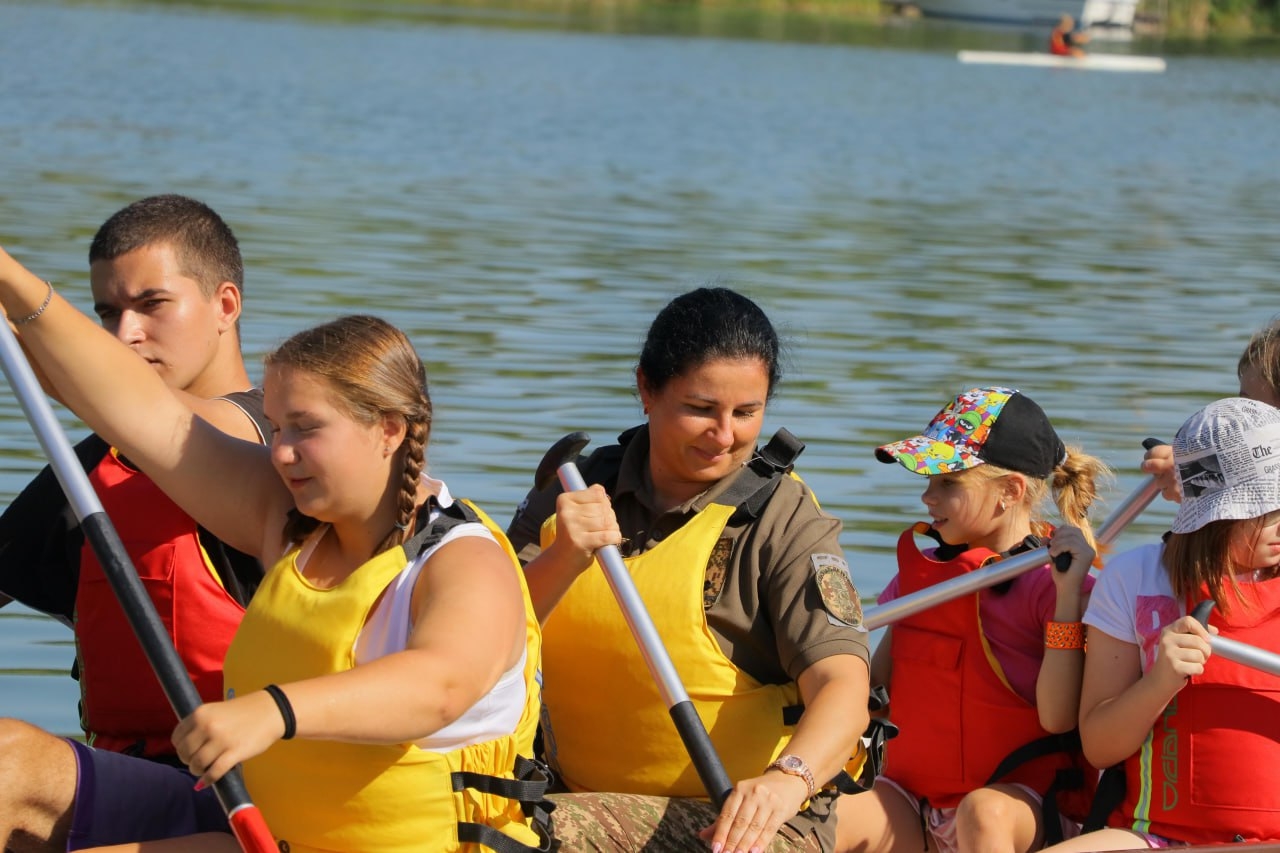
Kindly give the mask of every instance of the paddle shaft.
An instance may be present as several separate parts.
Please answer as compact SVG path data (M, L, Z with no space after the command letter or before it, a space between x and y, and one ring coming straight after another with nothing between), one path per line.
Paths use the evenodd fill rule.
M1246 643L1214 635L1209 641L1214 655L1274 675L1280 676L1280 655Z
M869 631L886 626L915 614L963 595L996 585L1049 562L1048 548L1042 547L996 562L991 565L933 585L917 592L908 594L880 606L870 608L864 615L864 624ZM1121 530L1145 509L1160 491L1155 478L1148 478L1124 500L1098 528L1096 538L1100 545L1107 545L1116 538Z
M704 786L717 807L722 806L733 786L702 722L688 695L617 547L610 545L597 550L596 555L604 570L606 579L640 648L641 653ZM583 491L588 487L574 462L566 462L556 469L564 491Z
M0 319L0 356L4 371L99 562L169 702L179 719L188 715L202 702L120 539L74 453L8 322ZM215 783L215 791L241 847L248 853L275 853L277 846L257 808L252 804L238 767Z
M1215 635L1210 635L1210 644L1212 653L1225 659L1274 675L1280 676L1280 655L1246 643ZM1191 615L1207 628L1209 615L1214 605L1212 599L1204 600L1194 608Z

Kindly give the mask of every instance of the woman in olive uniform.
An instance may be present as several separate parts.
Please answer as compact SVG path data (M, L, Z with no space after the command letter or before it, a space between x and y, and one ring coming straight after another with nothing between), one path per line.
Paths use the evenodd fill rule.
M821 510L808 487L789 470L798 445L775 441L763 454L756 451L769 400L779 379L780 342L772 324L756 303L727 288L703 288L678 296L659 313L649 331L635 376L647 421L580 462L589 490L562 494L557 485L528 495L508 532L523 561L535 609L544 624L544 751L568 793L554 797L556 834L568 850L831 850L834 843L833 801L847 764L856 776L863 755L860 738L868 722L868 648L859 602L838 542L840 522ZM735 786L720 810L711 804L592 554L603 545L620 545L631 576Z

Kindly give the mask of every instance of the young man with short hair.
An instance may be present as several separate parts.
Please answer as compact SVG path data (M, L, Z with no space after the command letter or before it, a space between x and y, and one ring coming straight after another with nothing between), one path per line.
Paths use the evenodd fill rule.
M105 819L78 797L81 776L112 780L118 753L176 762L169 737L177 721L52 472L46 467L0 517L0 603L13 598L74 627L77 651L74 674L81 682L81 716L88 745L59 738L25 722L0 718L0 846L11 851L76 849L87 824ZM98 230L89 252L94 309L104 326L149 363L197 414L231 435L260 443L269 438L260 389L253 388L242 358L239 333L244 269L235 235L222 219L205 204L176 194L143 198L112 215ZM214 539L101 439L92 434L75 449L204 701L221 699L223 656L263 570L259 563Z

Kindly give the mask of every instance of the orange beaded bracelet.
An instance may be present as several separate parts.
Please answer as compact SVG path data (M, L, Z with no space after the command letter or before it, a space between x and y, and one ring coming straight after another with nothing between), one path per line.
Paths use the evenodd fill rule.
M1085 648L1085 630L1082 622L1057 622L1051 621L1046 623L1045 632L1045 649L1053 649L1072 650Z

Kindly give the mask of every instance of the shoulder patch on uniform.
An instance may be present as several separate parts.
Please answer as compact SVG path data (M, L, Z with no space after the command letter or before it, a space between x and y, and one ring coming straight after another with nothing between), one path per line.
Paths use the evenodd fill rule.
M830 624L841 625L864 631L861 599L851 579L847 562L842 557L832 554L812 554L811 558L816 584Z

